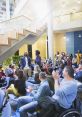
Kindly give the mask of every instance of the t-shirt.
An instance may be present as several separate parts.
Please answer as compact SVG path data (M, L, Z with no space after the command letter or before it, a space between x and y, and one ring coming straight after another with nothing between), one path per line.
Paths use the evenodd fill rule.
M29 67L28 66L28 61L27 57L25 57L25 61L26 63L25 68Z
M11 93L15 95L16 96L20 96L20 95L17 90L12 83L9 88L8 87L7 92L11 94Z
M65 108L66 109L70 108L72 106L72 102L75 100L77 93L77 84L75 80L70 80L70 81L65 79L64 78L60 84L60 87L56 90L54 95L53 96L54 99L57 100L57 101L61 107Z

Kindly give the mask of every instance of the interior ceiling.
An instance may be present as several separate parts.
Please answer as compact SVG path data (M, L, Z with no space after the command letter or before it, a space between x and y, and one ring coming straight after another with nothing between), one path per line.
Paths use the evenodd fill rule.
M21 15L25 15L36 21L41 21L47 17L48 15L49 17L49 14L53 13L54 18L55 17L64 15L73 13L80 12L82 11L82 0L27 0L27 2L22 9L20 13L20 15L23 14Z
M73 13L77 12L81 12L82 10L82 0L53 0L54 12L55 17L56 16L61 15Z

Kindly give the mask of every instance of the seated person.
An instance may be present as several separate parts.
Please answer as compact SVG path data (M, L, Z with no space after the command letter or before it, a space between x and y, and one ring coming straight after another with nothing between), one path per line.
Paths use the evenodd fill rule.
M17 68L15 72L15 76L17 80L18 79L21 80L26 81L25 74L24 76L24 71L20 69Z
M10 68L9 67L6 71L7 75L6 80L9 87L11 84L14 84L15 78L13 70Z
M59 74L53 71L53 73L52 74L55 81L55 93L52 98L56 100L57 100L58 104L59 102L60 107L67 109L69 109L72 105L72 103L75 99L77 95L77 84L75 80L74 79L74 71L72 67L68 66L64 68L63 73L64 78L60 83L60 85L58 81L58 80L60 76L58 75Z
M19 80L15 80L14 84L11 84L9 88L7 90L8 95L9 94L13 94L17 97L26 95L26 90L25 81Z
M5 92L4 91L0 89L0 116L3 117L7 117L5 116L10 117L11 115L11 108L9 103L6 99L5 101L6 97Z
M37 73L34 75L34 79L31 80L31 79L27 81L33 84L40 84L41 80L40 82L39 75L39 73Z
M60 76L59 77L58 73L53 71L53 73L52 74L55 81L55 93L52 97L53 100L54 98L53 103L55 108L54 109L54 116L55 114L57 110L56 111L57 108L55 107L59 106L59 111L62 111L63 109L63 111L67 109L71 108L72 104L75 99L77 95L77 84L75 80L74 79L74 71L72 67L68 66L64 68L63 74L64 78L61 82L60 85L58 81L58 80ZM47 115L47 112L50 110L47 109L45 113L43 113L45 114L41 116L44 117L50 117L51 112L50 111Z
M49 96L51 95L51 91L47 80L46 75L44 72L42 72L39 74L39 78L41 82L39 87L37 91L32 91L31 89L30 94L31 95L19 97L20 98L16 99L14 103L12 101L11 106L12 108L16 106L17 107L21 107L22 105L27 106L28 103L35 101L37 101L40 97ZM24 113L24 117L27 117L25 115ZM16 102L16 103L15 104L15 102ZM26 113L26 115L27 115L27 114ZM22 115L22 117L23 117L23 116Z
M63 73L64 78L61 82L60 85L58 81L58 80L60 76L59 76L58 72L53 71L53 72L52 74L55 81L55 93L51 98L51 100L53 100L54 107L57 108L55 107L59 105L59 111L64 110L71 108L72 104L75 99L77 95L77 84L75 80L74 79L74 71L72 67L68 66L69 67L65 67ZM29 104L27 104L27 108L23 109L25 108L19 108L20 113L24 114L25 113L25 109L27 109L27 110L33 107L38 105L38 101L37 104L36 101L32 102L31 102L29 107ZM50 117L51 115L51 110L48 114L49 109L48 111L48 107L46 107L47 109L45 111L44 115L40 116L43 117ZM56 110L54 110L54 115L56 112ZM47 106L47 103L51 103L50 102L46 102L46 104ZM34 105L35 104L37 105Z
M75 79L81 82L82 82L82 64L79 64L79 66L76 71L75 75Z
M34 74L39 73L41 72L40 68L38 64L35 64L34 68L34 72L33 70Z
M53 94L54 90L54 80L52 76L47 76L47 78L50 88Z
M1 78L6 76L3 69L2 65L0 63L0 76Z
M0 65L0 87L3 87L5 82L5 76L6 76L3 69L1 63Z

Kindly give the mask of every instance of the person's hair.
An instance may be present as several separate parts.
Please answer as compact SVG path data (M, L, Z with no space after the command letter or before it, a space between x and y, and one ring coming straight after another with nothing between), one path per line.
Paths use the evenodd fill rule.
M28 53L26 52L24 52L24 56L28 56Z
M18 77L18 79L22 80L26 80L24 74L23 70L17 69L16 72L15 72Z
M39 78L39 73L36 73L34 78L37 83L39 84L41 82Z
M34 71L40 72L40 68L39 65L35 65L34 67Z
M44 72L40 72L39 75L40 78L45 79L46 79L46 73Z
M18 92L21 96L26 95L26 88L25 81L19 80L15 80L14 85L14 86L17 90Z
M37 57L37 55L40 55L40 51L38 50L35 51Z
M65 68L69 76L73 78L74 76L74 69L72 67L68 66L65 67Z

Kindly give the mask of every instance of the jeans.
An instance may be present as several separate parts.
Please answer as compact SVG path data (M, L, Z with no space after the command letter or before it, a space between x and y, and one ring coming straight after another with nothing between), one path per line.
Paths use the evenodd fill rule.
M29 103L33 101L33 97L29 96L23 96L21 97L17 98L19 99L14 99L10 101L10 104L13 111L15 111L22 106Z
M33 98L29 96L23 96L25 97L20 97L16 103L16 101L14 102L13 103L11 107L13 106L13 108L16 112L15 111L15 116L18 117L27 117L27 112L30 110L32 110L36 108L38 104L38 102L37 101L33 101ZM18 108L16 108L16 107L18 103ZM13 110L12 112L14 113ZM17 110L18 111L16 111L16 110Z
M36 108L38 104L38 102L36 101L34 101L30 103L23 106L19 108L20 117L27 117L27 112Z
M8 102L4 108L3 107L2 116L0 117L10 117L11 115L11 108L9 103Z

